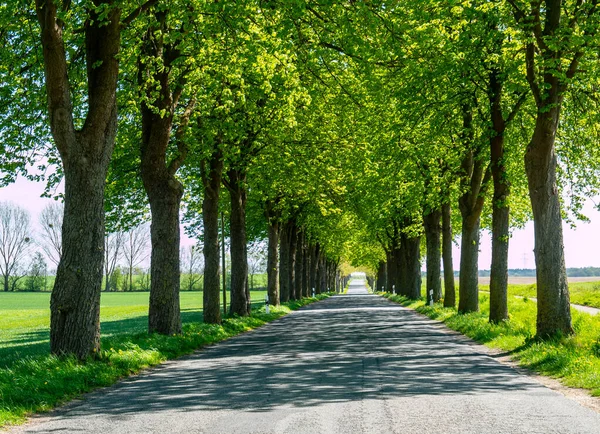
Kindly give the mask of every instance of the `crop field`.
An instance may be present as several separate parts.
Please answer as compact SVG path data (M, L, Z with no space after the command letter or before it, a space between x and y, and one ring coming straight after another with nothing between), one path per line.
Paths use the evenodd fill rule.
M16 360L25 357L49 352L50 293L0 292L0 367L8 366ZM141 333L147 329L147 324L149 292L131 292L129 293L102 293L101 300L101 332L103 338L123 334ZM183 324L202 321L202 306L203 292L181 292L181 311ZM252 291L251 296L254 305L264 303L265 291Z

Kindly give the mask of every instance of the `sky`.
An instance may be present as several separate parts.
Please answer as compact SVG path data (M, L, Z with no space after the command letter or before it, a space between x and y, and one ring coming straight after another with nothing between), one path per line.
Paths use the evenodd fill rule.
M595 209L592 202L588 200L582 212L590 218L590 223L578 222L576 229L571 229L568 224L563 223L566 267L584 267L591 266L600 267L600 253L597 246L600 239L600 212ZM31 214L32 225L35 231L39 230L38 216L41 211L52 199L40 197L44 188L43 183L36 183L20 177L14 184L0 188L0 202L12 202L28 210ZM512 235L509 246L509 268L534 268L534 259L533 250L534 244L533 223L529 222L524 229L515 230ZM490 269L491 257L491 239L487 231L482 231L481 236L479 263L479 269ZM459 246L455 244L453 254L455 270L459 268L460 254ZM184 233L182 228L182 246L188 246L194 244L194 240L189 239Z

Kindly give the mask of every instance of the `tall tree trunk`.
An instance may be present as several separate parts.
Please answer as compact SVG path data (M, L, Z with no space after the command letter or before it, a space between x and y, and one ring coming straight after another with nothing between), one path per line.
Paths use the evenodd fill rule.
M458 310L462 313L475 312L479 311L478 266L479 242L479 236L480 222L479 218L474 219L463 217L462 226L461 255L460 264L459 287L459 305Z
M279 277L279 262L278 258L279 236L279 222L276 220L269 220L268 233L268 244L267 267L267 290L270 304L277 306L280 304L278 279Z
M296 242L295 265L295 298L299 300L303 298L302 289L303 251L303 232L299 229L297 232Z
M318 277L320 258L320 247L319 243L314 244L311 249L310 268L310 287L309 289L311 297L313 293L318 294Z
M499 69L492 69L489 76L490 80L489 88L492 126L494 133L490 139L491 167L494 191L492 205L492 255L490 279L490 307L489 320L494 324L508 319L508 264L509 232L509 212L508 197L510 193L510 188L506 172L504 149L504 133L506 126L502 111L501 101L503 85Z
M288 237L289 249L288 258L289 262L288 267L289 293L289 300L297 300L296 291L296 263L297 241L297 228L294 222L290 222L290 229L288 233Z
M85 58L87 69L87 93L84 107L77 107L77 113L87 109L86 118L80 131L75 128L67 59L59 8L54 0L35 0L36 11L41 31L41 44L44 66L50 128L63 165L65 184L64 218L62 230L62 252L51 297L50 347L53 354L71 354L81 359L98 353L100 346L99 306L102 283L104 254L104 189L108 166L114 147L117 121L116 92L119 67L117 56L120 48L121 10L111 1L97 1L98 8L88 8L88 18L82 23L85 42ZM101 19L100 13L107 15Z
M248 314L247 280L248 276L247 251L246 220L246 191L245 186L246 176L244 172L236 169L232 169L227 172L228 176L227 186L230 192L231 204L230 225L231 259L231 290L230 313L244 316Z
M573 333L570 309L570 299L565 266L561 210L556 178L556 168L557 162L554 144L559 115L558 108L543 113L539 111L533 136L525 156L525 165L534 220L536 276L537 288L537 336L548 337L557 333L568 334Z
M205 261L203 292L203 317L205 323L221 324L220 293L220 263L219 240L219 198L223 168L223 156L221 150L215 150L209 160L201 162L201 172L204 189L204 197L202 205L202 214L204 229L204 246L203 250Z
M456 303L455 280L454 276L452 252L452 239L451 216L451 211L450 204L448 203L442 205L442 252L444 271L444 307L455 307Z
M183 192L183 188L179 182L173 178L170 183L163 183L159 186L148 183L146 188L150 202L152 216L151 231L152 250L151 255L151 275L150 298L148 324L150 333L155 332L168 335L181 333L182 327L180 311L180 231L179 218L180 202Z
M441 252L440 248L441 226L441 209L436 209L424 216L424 223L426 239L426 248L427 252L426 267L427 273L426 296L428 301L432 297L433 302L438 302L442 297L441 278L440 280L441 268ZM432 296L430 296L430 291L433 291Z
M142 56L159 60L166 66L161 69L147 68L152 62L139 62L138 71L138 86L145 91L147 99L142 99L141 107L142 125L141 148L141 176L149 200L152 215L151 234L152 251L151 256L151 280L148 324L150 333L155 332L168 335L181 333L181 322L179 297L180 287L180 223L179 218L180 204L183 193L183 186L174 175L186 159L187 151L183 136L196 101L191 100L182 117L175 136L171 137L175 111L179 102L180 89L172 90L171 63L180 56L179 52L163 39L168 30L168 10L154 11L153 24L148 29L141 46ZM169 146L172 139L176 142L178 153L169 161ZM147 86L149 78L160 84L157 91L153 85L150 90ZM133 290L132 263L130 263L130 290Z
M462 218L461 256L459 282L459 312L464 313L479 311L478 265L480 216L484 205L486 192L491 176L490 164L485 164L481 155L481 148L474 142L473 115L472 117L473 108L466 104L462 106L463 116L463 135L462 140L467 150L460 167L463 172L462 182L465 191L459 200L459 206Z
M420 237L409 237L403 233L401 242L402 258L402 269L403 271L401 277L401 294L413 299L419 299L421 296L421 273L420 250Z
M310 250L307 244L306 234L304 234L303 247L304 245L303 252L303 264L302 285L303 297L309 297L310 295L309 285L310 279Z
M5 292L9 292L10 285L9 282L9 274L7 273L5 274L4 275L4 290Z
M321 258L319 266L318 275L318 289L317 293L319 294L324 293L327 291L326 270L326 262L327 260L324 254L321 254Z
M285 302L289 301L290 295L290 288L289 269L290 261L289 259L290 253L289 237L290 227L287 223L282 225L280 240L280 266L279 273L280 295L281 302Z
M386 270L387 266L386 262L382 261L380 261L378 267L377 274L376 287L377 285L376 291L381 291L385 288L386 282Z

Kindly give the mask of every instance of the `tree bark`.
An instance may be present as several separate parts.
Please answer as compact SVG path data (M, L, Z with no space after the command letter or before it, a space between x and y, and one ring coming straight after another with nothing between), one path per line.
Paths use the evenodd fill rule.
M479 311L478 267L479 237L480 222L479 218L474 219L470 218L463 218L462 227L461 253L459 283L459 304L458 311L461 313L475 312Z
M230 226L231 254L231 291L230 312L235 315L246 316L248 312L247 282L248 276L247 251L246 220L246 191L245 186L246 176L245 172L236 169L232 169L227 172L228 178L227 186L230 193L231 203Z
M148 69L148 63L140 60L138 68L138 85L145 91L147 99L141 102L142 129L141 150L141 176L150 204L152 217L151 232L151 276L149 318L149 331L169 335L181 333L181 323L179 294L180 290L180 222L179 218L180 204L184 188L175 175L187 156L187 148L183 140L183 136L193 109L195 102L191 101L186 109L174 138L178 152L174 158L168 160L169 148L175 113L183 85L183 76L178 78L176 89L172 91L171 63L180 57L179 51L169 43L165 42L164 35L168 33L168 10L154 12L155 24L148 29L142 45L142 56L159 60L166 66L161 69ZM148 88L147 83L149 79L160 85L157 94L154 86ZM133 290L132 268L130 263L130 290Z
M148 194L152 214L151 235L152 248L151 255L151 277L149 315L148 319L149 333L155 332L167 335L177 334L181 333L182 327L180 311L180 237L179 216L180 202L183 192L183 188L175 178L172 184L163 184L161 188L155 185L151 187L146 187Z
M501 103L502 91L502 81L500 77L500 71L493 69L490 73L489 89L493 135L490 139L491 167L494 191L492 206L492 256L490 278L490 307L489 320L494 324L508 319L508 264L509 232L509 214L508 197L510 193L510 188L506 172L504 149L504 135L506 124L503 116Z
M456 303L455 281L454 276L452 252L452 240L451 217L451 211L450 204L448 203L442 205L442 252L444 271L444 307L455 307Z
M205 323L221 324L220 295L220 263L219 240L219 198L223 168L223 159L222 152L218 149L213 152L209 160L201 162L201 173L204 189L204 196L202 206L202 214L204 229L204 246L203 250L205 261L203 293L203 318Z
M89 19L83 23L87 72L87 114L81 131L75 128L65 45L63 38L63 27L56 2L52 0L36 0L36 11L40 27L50 128L63 165L65 184L65 204L62 237L63 252L58 267L50 305L51 311L50 344L52 353L60 355L71 354L81 359L97 353L100 347L99 311L104 259L104 189L108 166L115 142L117 120L116 93L119 66L117 57L120 46L120 9L110 1L97 1L98 6L107 6L108 15L101 19L94 8L89 9Z
M302 230L298 229L296 239L295 265L295 282L294 286L295 290L295 299L303 299L302 288L303 252L303 234Z
M320 246L317 242L316 244L312 246L311 250L310 267L310 287L309 289L311 297L314 289L315 294L318 294L318 276L320 260Z
M461 168L463 172L463 186L465 190L459 200L459 206L462 218L461 256L459 282L459 313L465 313L479 311L478 295L479 291L478 284L478 269L479 235L480 216L483 208L486 192L491 176L490 166L485 164L480 155L481 151L479 147L474 148L472 108L465 104L462 108L463 112L463 135L462 140L467 150L461 164Z
M289 271L290 259L289 261L290 252L289 237L290 227L287 223L282 225L280 240L280 266L279 273L280 295L281 302L287 302L290 298L290 284Z
M289 262L288 267L289 293L289 300L297 300L296 291L296 284L297 286L296 277L296 264L297 242L297 227L293 221L288 224L290 224L290 228L288 234L289 251L288 258Z
M386 270L387 266L386 262L380 260L377 272L377 276L376 285L377 286L376 291L383 291L386 285Z
M279 236L279 228L280 226L278 221L270 218L268 229L268 244L267 267L267 290L270 304L277 306L280 304L278 279L279 277L279 263L278 258Z
M427 257L426 262L426 282L426 296L428 301L432 297L433 302L437 302L441 300L442 296L441 279L441 252L440 248L441 226L440 222L442 213L440 209L436 209L424 216L424 225L425 229ZM433 291L432 296L430 296L430 291Z
M402 233L401 249L402 251L402 272L400 278L401 294L413 299L419 299L421 296L421 281L420 242L420 237L409 237Z
M310 270L310 249L307 243L306 234L304 234L303 247L304 245L303 252L303 266L302 281L302 285L303 297L307 297L311 296L309 288L310 274L309 276Z
M535 130L525 156L525 165L534 220L536 274L537 290L537 335L543 338L559 333L572 335L573 331L570 310L570 299L565 266L561 211L556 179L556 167L557 163L554 143L559 115L558 108L542 112L538 111Z
M321 257L318 272L318 289L317 293L319 294L324 293L327 291L326 268L326 262L327 260L324 254L320 254Z

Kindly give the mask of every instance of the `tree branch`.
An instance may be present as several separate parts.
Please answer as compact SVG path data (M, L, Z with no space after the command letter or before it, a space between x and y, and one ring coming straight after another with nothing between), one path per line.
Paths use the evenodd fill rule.
M124 28L128 27L138 16L145 12L153 6L158 3L158 0L148 0L147 2L137 8L128 15L122 22L121 26Z

